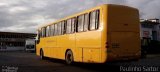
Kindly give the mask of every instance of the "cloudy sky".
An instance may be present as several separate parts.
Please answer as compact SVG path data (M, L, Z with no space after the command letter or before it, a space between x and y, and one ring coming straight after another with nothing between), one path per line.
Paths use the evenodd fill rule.
M160 18L160 0L0 0L0 31L15 32L34 33L36 33L36 29L38 26L43 24L46 23L52 22L56 20L67 16L93 7L98 5L105 4L118 4L125 5L137 8L140 10L140 18L145 18L143 19L152 18Z

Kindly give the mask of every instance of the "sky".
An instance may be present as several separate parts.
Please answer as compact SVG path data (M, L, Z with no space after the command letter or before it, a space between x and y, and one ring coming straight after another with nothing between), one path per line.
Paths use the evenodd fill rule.
M37 27L43 24L49 23L73 14L80 12L84 10L89 9L96 6L104 4L117 4L129 6L139 9L141 19L151 19L156 18L160 19L160 0L0 0L0 31L11 32L31 33L36 33L36 31Z

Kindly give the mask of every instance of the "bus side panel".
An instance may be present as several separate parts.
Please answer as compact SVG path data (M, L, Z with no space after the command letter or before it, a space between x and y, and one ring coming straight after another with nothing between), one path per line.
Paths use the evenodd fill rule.
M44 56L47 57L48 57L48 47L47 49L45 44L46 44L45 42L42 46ZM45 40L46 40L46 39L45 38Z
M40 52L40 48L42 48L44 53L44 56L49 57L56 58L58 55L56 51L57 49L58 51L57 42L57 37L46 37L45 39L41 39L40 41L40 45L42 46L39 46L39 50L36 51L39 52Z
M40 53L40 44L36 44L36 55L38 55L39 57Z
M57 58L61 59L65 59L65 53L67 49L71 49L72 53L73 52L74 57L76 57L77 54L74 54L75 53L74 48L75 50L75 34L69 34L67 35L59 36L57 39L57 48L59 49L56 50L58 55Z
M76 48L82 48L82 58L83 62L99 62L100 61L100 57L101 53L100 55L101 43L101 31L99 30L94 30L96 31L91 31L79 33L76 34L76 46L77 44Z
M65 35L62 36L59 36L57 39L57 50L53 51L57 54L56 57L56 58L61 59L65 59L65 54L64 56L66 47L65 42L68 43L66 42L67 40L67 36Z
M37 55L40 55L40 49L44 47L44 39L42 38L40 38L40 40L39 44L36 44L36 51Z
M57 37L48 37L46 43L46 48L48 48L49 55L47 56L54 58L56 55L56 53L54 52L57 46Z
M46 56L46 52L45 45L46 44L45 41L47 39L43 38L40 38L40 41L38 45L37 46L38 49L39 47L39 50L37 49L37 53L38 51L40 56L40 49L43 49L44 56Z
M75 48L74 51L74 61L79 62L83 62L82 58L82 54L83 48Z
M100 48L83 48L83 62L95 63L99 63L100 61Z

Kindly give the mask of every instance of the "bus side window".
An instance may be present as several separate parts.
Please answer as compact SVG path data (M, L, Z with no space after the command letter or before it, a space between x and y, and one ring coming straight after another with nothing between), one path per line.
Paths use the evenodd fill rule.
M46 27L43 27L42 30L42 37L46 37Z
M46 29L46 37L49 37L50 31L49 26L47 26Z
M99 10L97 10L90 13L90 23L89 30L94 30L98 29L99 23Z
M61 35L61 22L59 22L57 28L58 28L57 33L58 31L58 35Z
M68 18L67 22L66 26L67 24L66 28L66 32L67 34L71 33L71 19L69 19Z
M37 33L38 35L37 36L41 37L41 30L38 30Z
M85 15L84 19L85 17L84 25L84 31L87 31L88 30L89 20L89 14L85 14Z
M61 32L62 36L65 32L64 33L65 29L64 30L65 26L64 28L65 25L65 21L62 21L61 24Z
M78 16L78 32L82 32L83 30L83 28L84 24L83 26L84 22L84 15L80 15L82 16Z
M99 27L100 14L100 11L98 10L96 10L96 29L100 28Z
M54 35L55 37L57 34L57 29L58 31L57 27L57 24L55 24Z
M49 29L49 36L52 36L52 28L50 24Z
M51 27L51 36L54 36L54 24L52 24Z
M42 38L43 37L42 34L42 29L40 29L40 37Z
M41 28L41 36L43 39L43 28Z
M46 27L44 27L44 37L46 37Z
M64 20L64 32L63 30L64 34L66 34L67 28L67 22L68 21Z
M72 18L71 21L72 19L71 24L71 33L74 33L75 32L75 28L76 18Z

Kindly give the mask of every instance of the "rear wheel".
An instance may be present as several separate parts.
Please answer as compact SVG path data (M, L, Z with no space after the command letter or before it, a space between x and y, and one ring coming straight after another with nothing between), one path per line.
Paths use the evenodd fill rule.
M65 60L68 65L72 64L74 60L73 58L73 54L71 50L67 51L65 56Z
M40 51L40 57L42 61L44 58L44 54L42 48Z

